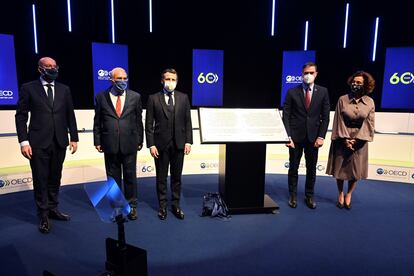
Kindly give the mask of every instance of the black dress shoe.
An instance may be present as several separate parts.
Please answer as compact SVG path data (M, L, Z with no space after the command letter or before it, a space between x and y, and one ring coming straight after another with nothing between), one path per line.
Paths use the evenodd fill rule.
M316 208L316 204L313 199L313 197L305 197L305 202L307 207L311 209L315 209Z
M68 221L72 218L68 215L63 213L58 210L50 210L49 213L48 217L52 219L63 221Z
M39 227L39 231L42 233L46 234L50 232L50 225L49 220L47 216L42 216L40 219Z
M167 217L167 209L165 208L160 208L158 214L159 219L161 220L165 220Z
M344 204L345 209L350 210L351 208L351 202L349 205L345 203Z
M172 211L174 215L175 216L179 219L183 220L184 218L184 213L181 208L173 206L172 209Z
M336 205L339 209L343 209L344 208L344 204L339 202L339 200L336 204Z
M297 206L297 200L295 195L291 195L289 198L288 205L292 208L296 208Z
M129 220L136 220L137 218L137 208L135 207L131 207L130 213L127 216Z

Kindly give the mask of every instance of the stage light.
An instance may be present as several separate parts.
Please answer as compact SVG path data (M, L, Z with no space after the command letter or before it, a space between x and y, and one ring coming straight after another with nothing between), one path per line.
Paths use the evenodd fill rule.
M67 0L67 4L68 20L68 31L71 32L72 32L71 14L71 5L70 0Z
M152 0L149 0L149 30L151 34L152 32Z
M115 34L114 13L114 2L115 1L111 0L111 21L112 37L112 43L115 43Z
M271 30L271 36L274 36L275 22L275 0L273 0L272 3L272 15Z
M376 58L376 51L378 35L379 18L378 16L375 21L375 30L373 46L372 57L372 61L374 62Z
M347 33L348 25L349 9L349 3L346 4L345 20L344 33L343 44L343 48L346 48L347 44Z
M306 21L305 26L305 32L304 47L304 51L307 51L308 37L308 33L309 23L310 22Z
M33 27L34 41L35 53L38 54L37 36L37 32L36 19L36 13L35 4L32 4L32 11L33 23Z

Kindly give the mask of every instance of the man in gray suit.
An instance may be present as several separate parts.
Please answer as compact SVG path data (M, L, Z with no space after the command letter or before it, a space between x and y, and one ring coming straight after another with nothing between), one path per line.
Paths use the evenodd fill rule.
M186 94L180 92L175 89L178 79L177 72L173 69L165 69L161 75L161 82L163 85L163 90L150 96L147 103L146 120L146 136L147 146L150 150L151 155L154 157L156 169L156 180L157 194L159 202L159 209L158 216L161 220L165 220L167 216L167 185L168 167L170 167L171 180L172 206L172 211L175 216L180 219L184 219L184 213L180 207L181 180L184 158L184 154L189 154L191 150L191 145L193 141L192 135L191 108L189 100Z
M94 136L94 144L97 150L104 153L106 172L108 177L113 177L119 186L123 191L126 199L129 202L131 209L128 217L131 221L137 219L137 196L136 169L137 151L141 150L143 141L142 106L140 94L127 88L128 84L128 79L126 71L122 68L118 67L110 71L111 85L108 89L97 94L95 99Z

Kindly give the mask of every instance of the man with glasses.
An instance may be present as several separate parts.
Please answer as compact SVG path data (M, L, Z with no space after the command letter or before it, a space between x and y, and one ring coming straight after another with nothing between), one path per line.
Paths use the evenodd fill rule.
M65 221L70 220L70 216L61 212L58 208L58 198L61 181L62 169L68 144L72 154L76 152L78 139L77 126L71 94L69 87L56 81L58 74L58 67L55 60L49 57L42 57L38 63L38 70L41 76L38 80L23 84L19 92L19 98L15 118L17 133L22 155L30 160L33 182L35 201L40 222L38 231L49 234L51 225L48 218ZM30 122L27 128L27 123L30 114ZM68 137L68 131L70 135L70 141Z
M303 83L293 88L289 89L286 95L283 111L283 120L290 142L286 145L289 149L289 165L288 178L289 198L288 205L292 208L297 208L297 194L298 170L303 152L305 153L306 167L305 198L305 204L311 209L315 209L316 205L314 198L314 188L316 177L316 168L318 156L318 149L323 146L329 122L330 105L329 100L329 96L327 88L317 85L314 82L318 74L316 64L311 61L303 65L302 72Z
M96 149L104 154L106 173L108 177L112 177L124 193L126 199L129 203L131 210L127 217L131 220L137 220L137 193L136 172L137 152L142 149L143 139L142 106L140 94L132 90L128 89L128 77L126 71L122 68L118 67L111 70L110 75L111 86L107 90L103 91L96 95L95 102L95 111L93 132L94 134L94 144Z

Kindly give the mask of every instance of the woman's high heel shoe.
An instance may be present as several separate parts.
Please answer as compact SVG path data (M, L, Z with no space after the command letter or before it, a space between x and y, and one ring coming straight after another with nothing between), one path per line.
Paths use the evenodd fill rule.
M345 201L343 193L340 193L337 201L336 205L339 209L343 209L344 207L344 201ZM342 203L341 204L340 199L342 199Z
M349 204L346 203L346 200L344 200L344 205L345 209L350 210L351 208L351 197L349 197L350 201L349 199Z

